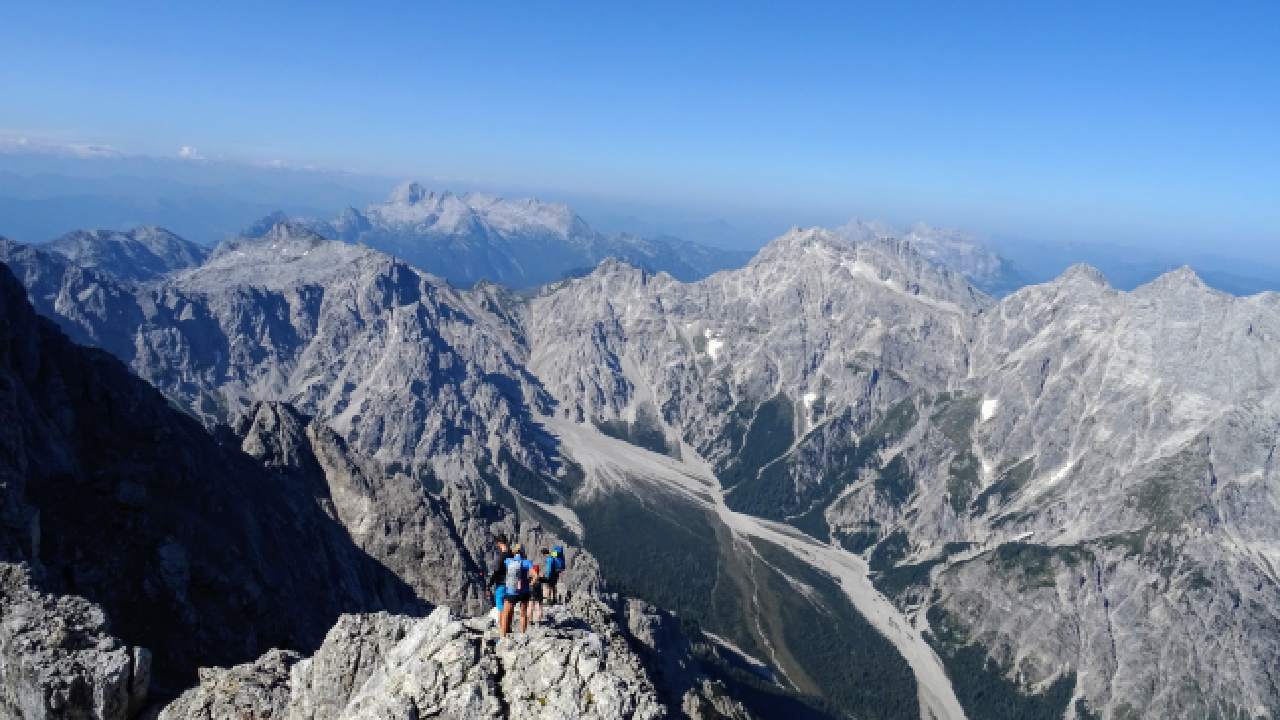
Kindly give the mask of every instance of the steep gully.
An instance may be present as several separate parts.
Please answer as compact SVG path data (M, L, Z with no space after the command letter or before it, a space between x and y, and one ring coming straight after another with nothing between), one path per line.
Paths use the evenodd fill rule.
M799 560L836 578L851 604L898 649L911 668L917 681L922 720L964 720L965 715L941 662L918 629L872 584L864 560L838 547L823 544L793 528L733 511L726 506L717 478L691 447L683 446L680 461L604 435L592 427L549 417L546 424L563 442L562 450L583 468L590 482L604 489L644 482L675 492L715 514L738 537L764 540L785 549Z

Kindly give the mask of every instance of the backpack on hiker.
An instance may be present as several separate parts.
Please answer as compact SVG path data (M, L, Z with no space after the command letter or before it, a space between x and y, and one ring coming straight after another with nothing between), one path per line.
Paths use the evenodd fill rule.
M506 569L505 586L507 596L511 597L518 596L528 591L529 587L529 582L528 578L530 565L521 555L515 555L505 561Z
M564 547L557 545L553 546L551 555L555 562L556 566L556 577L567 568Z

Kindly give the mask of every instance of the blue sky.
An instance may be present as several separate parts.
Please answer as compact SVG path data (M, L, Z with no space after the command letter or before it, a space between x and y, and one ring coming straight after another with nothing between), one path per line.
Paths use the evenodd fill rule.
M210 157L286 161L389 175L588 193L722 214L770 212L802 223L831 222L857 215L962 226L983 234L1223 247L1238 253L1261 252L1280 237L1280 3L981 3L702 4L403 3L360 7L312 2L291 7L269 3L8 4L1 10L0 131L106 143L131 152L170 155L187 145Z

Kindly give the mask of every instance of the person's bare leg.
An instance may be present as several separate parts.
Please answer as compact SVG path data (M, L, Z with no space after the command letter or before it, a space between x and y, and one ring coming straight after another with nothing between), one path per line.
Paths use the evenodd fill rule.
M500 637L505 637L510 633L513 611L514 611L513 604L510 600L504 601L504 606L501 612L499 620L499 627Z
M527 633L530 609L529 608L530 604L527 600L521 603L521 633Z

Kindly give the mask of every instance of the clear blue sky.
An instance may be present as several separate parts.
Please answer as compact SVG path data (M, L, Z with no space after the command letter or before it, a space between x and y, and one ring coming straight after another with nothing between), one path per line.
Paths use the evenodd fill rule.
M798 222L866 215L958 225L989 233L1098 234L1163 242L1280 244L1280 3L847 3L800 8L746 4L679 4L411 3L349 8L318 1L287 8L271 3L93 3L7 3L0 11L0 130L107 142L128 151L170 155L187 144L210 156L317 164L401 176L456 178L615 196L731 212L766 209L795 214Z

